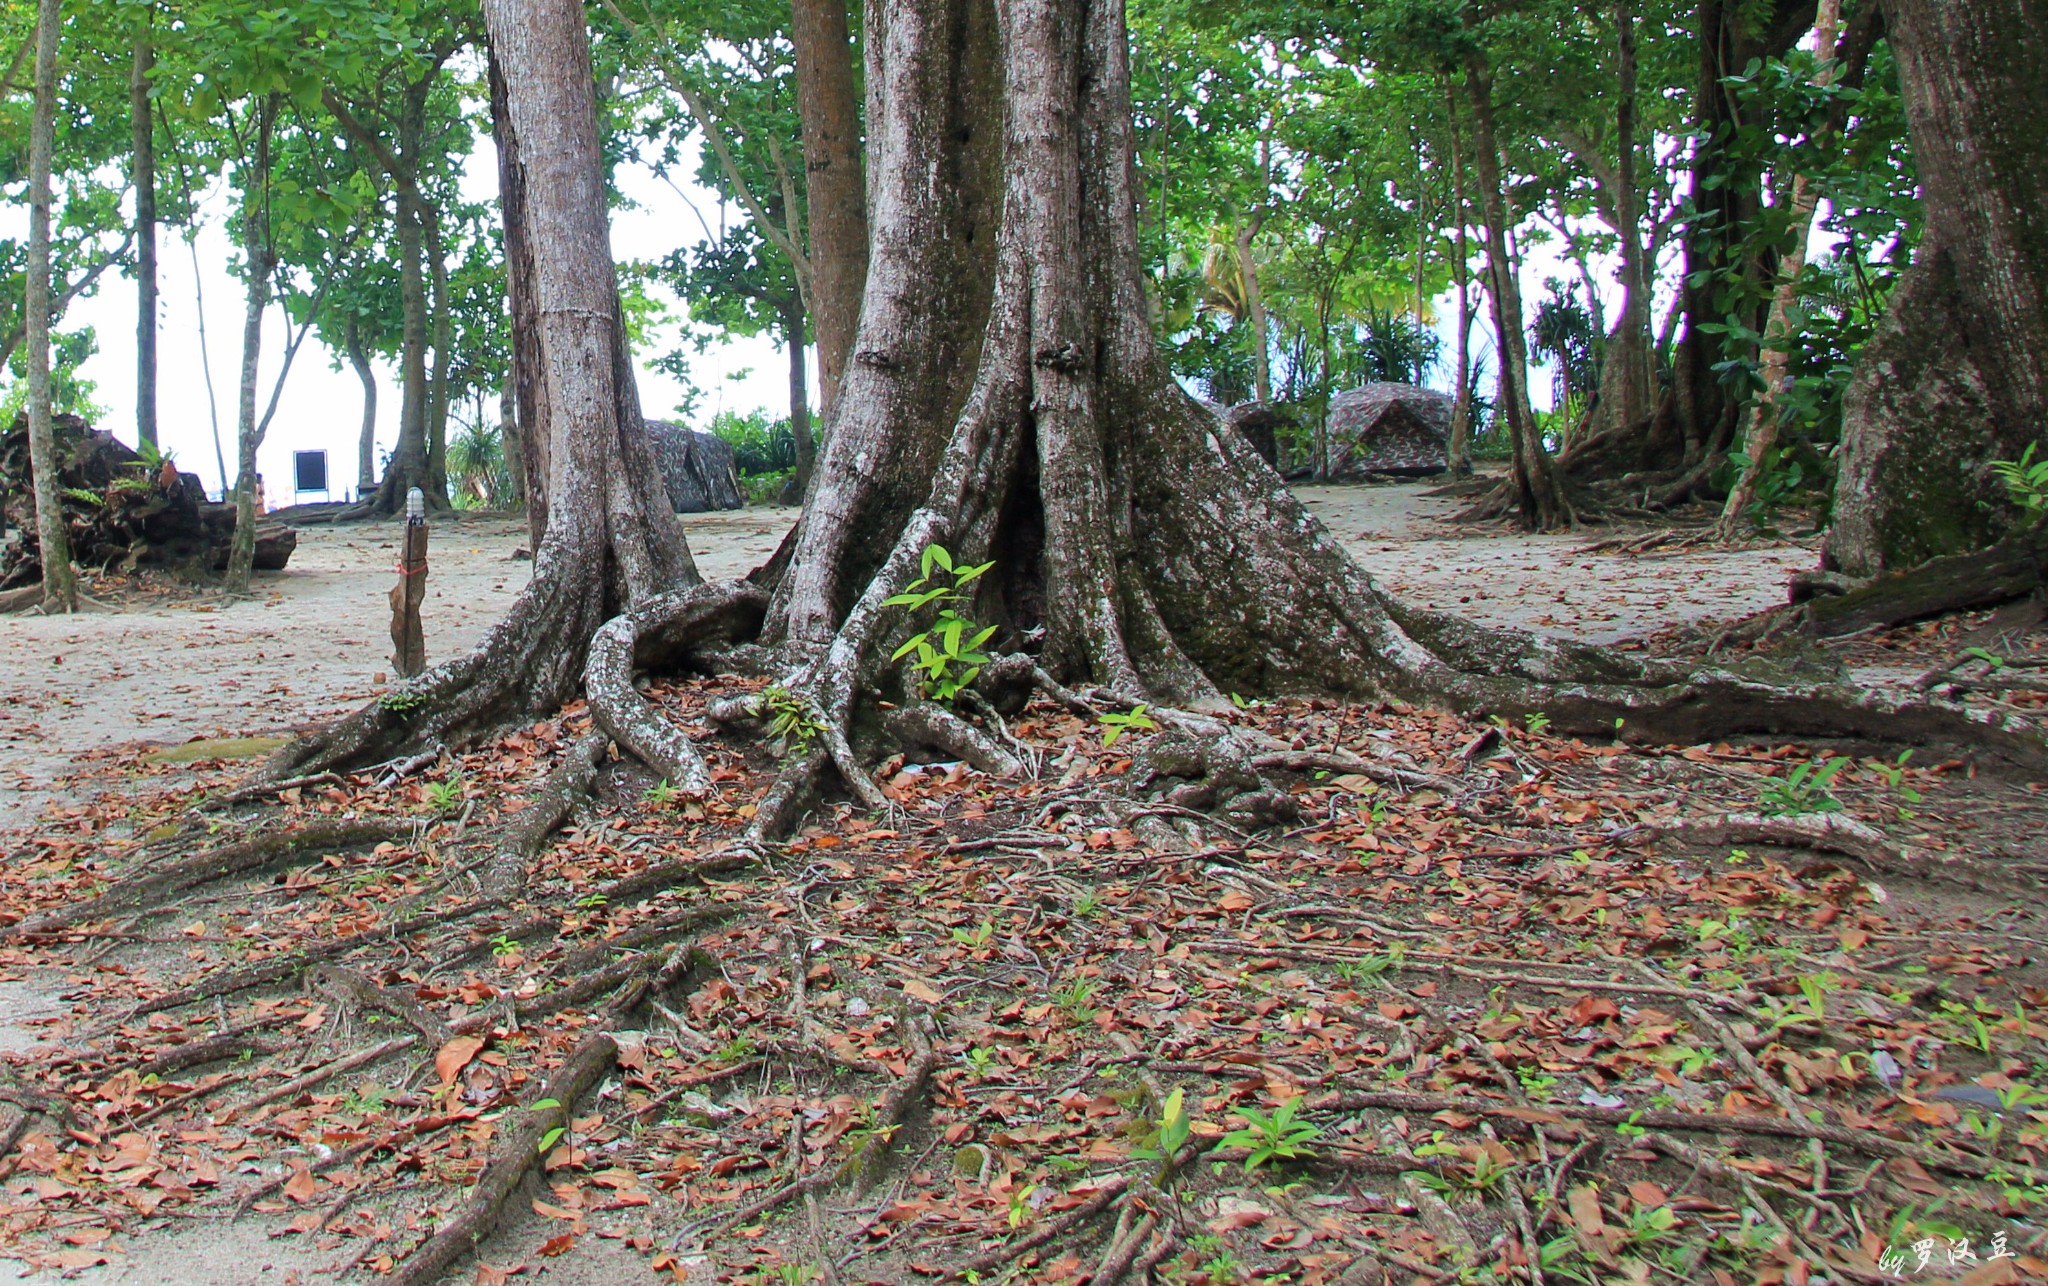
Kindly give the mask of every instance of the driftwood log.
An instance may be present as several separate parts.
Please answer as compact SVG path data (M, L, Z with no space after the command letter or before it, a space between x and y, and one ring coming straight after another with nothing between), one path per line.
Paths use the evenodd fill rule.
M53 425L65 514L75 562L85 567L123 572L150 565L190 575L224 569L234 526L234 505L209 503L197 475L178 471L169 460L150 462L106 432L94 430L77 415L61 415ZM20 540L0 546L0 590L32 584L41 578L40 550L32 519L31 478L25 418L19 417L0 437L0 529L19 528ZM258 570L283 570L296 546L297 531L275 524L258 524L255 565Z

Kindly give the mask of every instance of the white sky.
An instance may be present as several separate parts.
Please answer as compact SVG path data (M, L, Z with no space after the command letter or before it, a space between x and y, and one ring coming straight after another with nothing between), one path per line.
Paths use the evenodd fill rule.
M165 228L159 244L159 438L185 471L196 473L212 493L220 490L204 370L208 361L228 471L236 468L234 436L243 315L242 283L230 271L229 198L217 190L203 205L205 220L196 244L205 306L206 357L203 363L192 254L181 234ZM295 450L326 450L334 500L353 487L362 405L361 383L344 359L311 338L298 353L257 461L271 507L293 504L291 462ZM108 273L94 296L75 301L57 327L62 332L93 326L99 351L79 372L98 386L93 398L110 412L99 424L131 444L135 437L136 290L132 276ZM769 339L737 338L690 360L701 390L700 423L721 408L787 413L787 357ZM681 197L645 168L631 167L618 174L619 186L633 205L613 214L613 252L619 261L666 256L679 244L700 242L704 231ZM640 396L648 416L672 419L685 390L674 378L641 361ZM378 452L395 447L400 398L395 363L379 361ZM275 381L285 343L282 311L275 306L267 313L258 400L259 416ZM463 190L470 199L490 199L496 194L496 156L486 137L466 167ZM26 236L26 211L17 205L0 212L0 225L9 235ZM717 203L715 193L685 185L685 191L708 212ZM658 356L676 345L662 341L640 357ZM675 340L678 327L671 323L662 339Z

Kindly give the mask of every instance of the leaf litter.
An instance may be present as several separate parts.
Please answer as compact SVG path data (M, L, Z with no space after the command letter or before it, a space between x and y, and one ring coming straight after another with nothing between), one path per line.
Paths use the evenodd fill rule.
M447 1228L512 1224L456 1272L499 1282L603 1238L644 1257L649 1281L1716 1281L2022 1280L2048 1275L2040 1221L2048 1190L2048 989L2039 970L2040 787L1933 758L1861 757L1801 745L1605 746L1395 707L1284 700L1235 714L1293 747L1294 823L1252 834L1130 791L1136 729L1117 739L1045 704L1011 723L1035 763L1026 781L995 781L959 764L890 761L879 773L888 816L828 804L787 844L732 847L777 764L765 747L708 743L717 793L691 802L614 761L509 897L483 891L498 839L590 729L578 708L460 756L337 778L227 805L233 780L112 756L93 770L105 793L10 838L0 897L17 928L69 908L69 922L0 943L0 978L57 989L69 1011L41 1018L0 1071L0 1217L6 1254L59 1271L145 1253L149 1235L174 1223L254 1217L323 1251L334 1276L406 1275ZM275 860L97 913L77 907L194 856L268 838ZM731 679L658 685L649 695L694 732ZM343 822L389 823L390 839L313 847ZM477 1195L509 1173L512 1195L475 1226ZM582 1059L602 1069L565 1101L549 1093ZM1774 842L1711 842L1731 816Z

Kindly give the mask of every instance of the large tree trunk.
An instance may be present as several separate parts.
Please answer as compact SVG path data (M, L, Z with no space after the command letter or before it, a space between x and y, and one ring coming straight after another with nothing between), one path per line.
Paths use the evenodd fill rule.
M2026 0L1887 0L1885 12L1903 91L1926 212L1922 241L1876 335L1866 346L1847 397L1843 446L1825 562L1851 574L1870 575L1991 544L2017 516L1988 464L2019 457L2030 442L2048 450L2048 193L2048 148L2041 125L2048 117L2048 10Z
M582 7L576 0L487 0L501 172L501 204L518 266L511 276L515 345L533 356L529 433L546 446L543 462L548 515L530 581L504 617L470 653L426 672L406 686L417 702L373 704L325 734L290 745L271 761L273 772L306 771L364 761L399 747L461 742L514 720L554 710L578 692L596 631L612 616L702 584L647 443L614 275L594 85Z
M376 486L375 435L378 391L374 369L361 337L359 322L352 317L346 325L345 338L346 354L363 387L363 405L359 433L357 460L357 497L366 499Z
M241 225L245 280L245 316L237 408L238 467L235 491L236 521L225 578L229 593L247 593L253 573L257 510L260 487L255 460L261 439L257 400L263 320L270 299L271 277L276 265L268 218L268 187L277 104L275 96L265 96L257 103L249 172L244 181Z
M1466 88L1474 119L1476 162L1487 240L1490 291L1496 332L1502 414L1513 449L1512 483L1524 524L1548 531L1572 525L1573 515L1534 420L1527 385L1528 360L1518 275L1509 244L1509 228L1498 139L1494 123L1493 86L1491 71L1475 57L1466 69Z
M509 354L508 386L504 392L508 468L513 458L516 437L521 496L528 516L531 547L538 548L549 524L548 482L551 466L550 444L538 435L541 361L539 328L534 303L534 251L525 219L513 216L526 208L525 175L518 158L507 89L499 60L494 55L488 60L487 73L493 138L497 143L499 188L504 217L504 251L507 306L512 321Z
M802 128L811 265L810 312L817 339L822 406L829 422L858 324L868 265L868 234L860 123L846 0L792 0L791 38L796 62L799 113ZM799 486L809 481L804 450L799 449Z
M155 59L148 35L137 38L134 48L130 85L132 152L131 182L135 190L136 271L137 285L137 430L139 442L153 446L157 440L157 363L158 301L156 181L153 141L153 122L148 80Z
M532 273L522 312L540 326L539 432L550 444L552 517L530 587L476 655L416 680L411 714L371 706L330 737L281 757L271 771L304 770L430 738L466 735L570 693L562 663L588 653L590 708L613 739L681 784L710 785L690 739L631 693L631 667L693 646L684 627L725 637L754 630L778 648L784 686L813 711L828 760L863 804L886 805L855 748L878 691L910 727L969 746L980 736L961 716L922 704L890 652L918 623L900 598L934 544L951 550L953 564L990 563L962 610L997 628L990 678L1095 686L1092 701L1153 704L1229 784L1234 814L1252 821L1284 803L1251 772L1236 733L1187 707L1219 703L1222 691L1374 693L1505 717L1543 708L1558 730L1694 740L1740 732L1976 741L2033 764L2048 761L2032 729L1974 719L1953 707L1825 685L1792 688L1479 626L1392 602L1258 456L1170 378L1148 319L1135 221L1127 44L1121 0L897 0L870 14L874 215L869 291L844 388L800 525L756 581L774 581L772 599L742 585L703 586L648 601L646 576L606 593L599 568L629 567L658 533L659 485L638 435L604 248L604 199L579 8L574 0L490 0L487 9L512 125L499 139L523 178L505 208ZM760 828L792 819L787 803L826 760L810 754L759 807ZM597 491L638 485L654 493L618 523ZM632 609L597 628L604 600Z
M60 0L40 0L36 26L29 185L30 228L24 303L29 387L28 424L45 611L76 611L77 594L53 446L51 373L50 369L52 168L54 148L58 44L62 17Z

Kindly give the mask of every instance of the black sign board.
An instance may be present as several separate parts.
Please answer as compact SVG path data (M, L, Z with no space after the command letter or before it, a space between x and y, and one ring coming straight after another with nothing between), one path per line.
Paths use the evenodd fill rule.
M310 451L298 451L294 453L295 479L295 490L301 493L328 490L327 453L323 450Z

